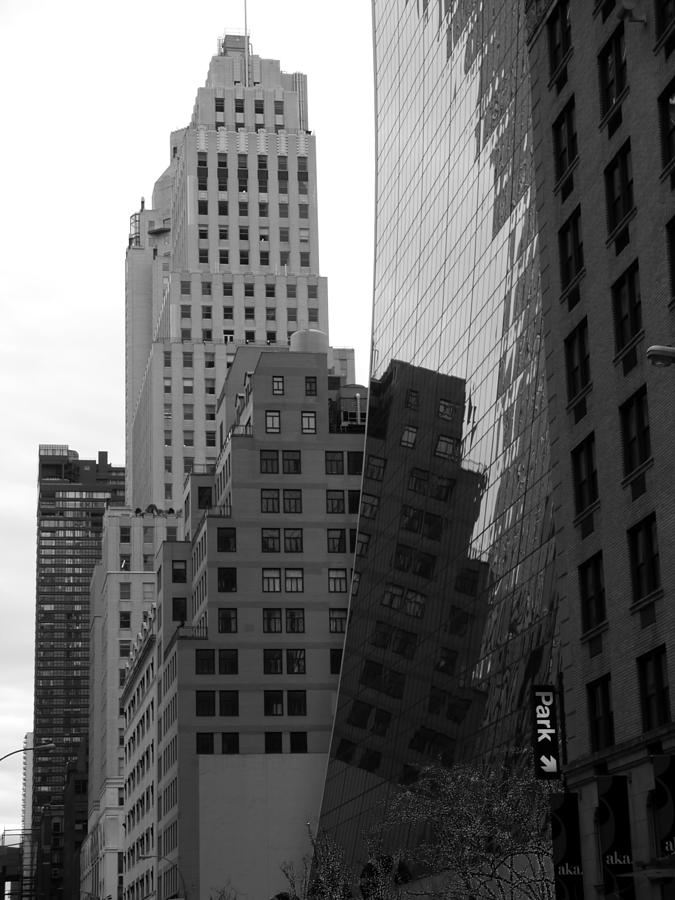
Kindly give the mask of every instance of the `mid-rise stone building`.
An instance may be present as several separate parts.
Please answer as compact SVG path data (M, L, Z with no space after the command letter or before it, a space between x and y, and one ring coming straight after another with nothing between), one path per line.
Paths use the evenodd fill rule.
M310 851L307 824L317 825L340 670L360 492L367 390L348 382L332 361L325 334L296 333L289 348L240 347L236 353L218 409L218 429L227 415L229 421L215 467L195 469L185 482L185 541L165 543L157 558L158 610L151 630L134 650L122 698L125 716L125 900L139 900L154 886L160 898L184 895L206 898L227 887L240 895L270 897L289 888L280 867ZM156 766L142 770L149 746L156 755Z
M569 846L579 850L558 860L558 876L565 890L649 900L673 896L675 741L669 685L675 677L675 615L672 602L675 574L670 548L675 538L673 483L673 370L650 367L647 347L675 344L675 176L675 8L671 2L560 1L528 4L535 163L552 455L562 659L561 684L565 713L567 801L558 816Z

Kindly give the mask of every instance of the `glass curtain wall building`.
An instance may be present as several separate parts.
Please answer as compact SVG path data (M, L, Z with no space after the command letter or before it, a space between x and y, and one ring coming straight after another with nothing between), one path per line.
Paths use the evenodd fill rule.
M518 0L374 0L377 164L373 354L362 502L349 622L321 824L339 840L353 864L364 859L363 839L391 785L411 778L420 767L439 758L446 764L487 754L518 756L530 741L529 701L531 685L550 681L555 614L554 556L540 287L533 178L528 65L523 3Z

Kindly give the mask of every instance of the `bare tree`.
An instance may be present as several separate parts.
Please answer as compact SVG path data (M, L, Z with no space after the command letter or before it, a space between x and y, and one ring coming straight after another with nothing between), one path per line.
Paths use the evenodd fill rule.
M315 837L308 826L309 837L312 845L312 854L304 857L299 867L290 862L282 864L281 869L289 885L288 900L347 900L352 896L351 887L352 875L345 861L343 849L325 832L319 832Z
M427 877L397 888L395 879L380 870L377 876L389 893L371 891L372 900L388 900L392 896L433 896L452 900L552 900L555 894L551 847L548 831L548 787L532 775L532 766L478 765L463 764L447 768L438 766L425 769L414 784L396 794L390 802L378 835L379 847L388 847L389 873L403 860L417 873L425 873Z

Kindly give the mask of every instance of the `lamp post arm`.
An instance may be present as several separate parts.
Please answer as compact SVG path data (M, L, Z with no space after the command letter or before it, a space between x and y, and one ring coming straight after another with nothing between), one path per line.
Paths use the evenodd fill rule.
M51 742L48 743L36 745L29 747L20 748L12 751L0 757L0 762L11 756L19 753L23 753L31 751L38 749L51 749L56 745Z

